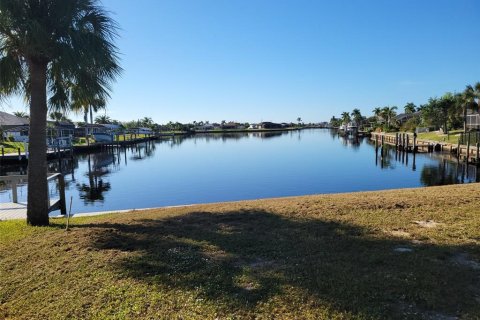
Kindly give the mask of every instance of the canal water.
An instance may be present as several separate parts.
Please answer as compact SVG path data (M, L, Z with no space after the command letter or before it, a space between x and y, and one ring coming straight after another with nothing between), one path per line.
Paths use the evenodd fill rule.
M73 160L51 161L49 165L51 172L64 172L66 181L67 208L72 198L72 213L78 213L240 200L313 194L333 193L414 187L461 183L478 182L480 177L476 167L468 166L435 154L404 154L396 152L393 148L376 149L368 138L359 139L339 137L334 131L323 129L308 129L299 131L256 133L208 134L171 137L156 141L145 142L132 147L85 154L77 154ZM0 174L26 174L26 166L2 166ZM0 202L11 202L11 193L5 186L0 192ZM50 183L50 193L52 198L58 197L58 187L55 181ZM26 186L19 188L19 201L26 201Z

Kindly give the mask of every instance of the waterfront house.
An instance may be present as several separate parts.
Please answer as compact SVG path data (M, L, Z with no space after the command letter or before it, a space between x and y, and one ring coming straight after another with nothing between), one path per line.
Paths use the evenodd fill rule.
M84 137L92 135L96 133L107 133L108 129L103 125L99 124L82 124L75 128L75 137Z
M152 129L144 127L136 127L138 128L134 128L130 129L130 132L136 134L143 134L152 135L153 133Z
M14 115L4 112L0 112L0 126L3 130L8 129L24 126L28 126L29 124L29 119L27 118L18 117Z
M469 110L468 109L467 120L467 128L471 130L480 130L480 113Z
M404 124L406 122L411 119L415 117L420 116L420 112L415 112L413 113L402 113L395 116L395 121L400 125Z
M200 131L207 131L212 130L216 127L212 124L208 123L200 125L199 125L195 127L195 130Z
M220 127L224 130L235 129L243 129L241 128L240 128L240 124L233 122L227 122L229 123L225 123Z
M73 123L67 122L60 122L58 121L53 123L52 133L51 135L56 137L58 138L69 137L73 137L75 134L75 126Z
M22 142L28 142L29 138L29 125L20 125L22 126L13 127L3 130L3 137L9 139L11 140L9 141Z
M100 124L103 126L107 129L108 132L115 133L120 132L122 128L120 125L116 124Z
M3 137L12 139L13 141L24 142L28 141L29 123L29 119L27 118L18 117L14 115L4 112L0 112L0 128L3 132Z
M258 125L259 127L259 129L273 129L282 128L282 124L270 122L262 122Z

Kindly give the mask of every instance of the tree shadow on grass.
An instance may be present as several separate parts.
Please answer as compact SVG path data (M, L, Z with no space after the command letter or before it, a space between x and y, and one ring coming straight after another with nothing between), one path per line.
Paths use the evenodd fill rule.
M471 315L478 310L478 303L475 299L479 282L477 270L466 265L456 264L453 258L457 252L478 253L478 247L458 247L436 246L412 242L400 238L388 237L383 233L347 224L317 219L299 219L263 211L241 211L222 213L197 212L180 216L147 220L136 220L129 224L104 223L89 226L103 229L96 235L93 246L101 250L114 249L136 253L114 265L115 271L126 277L132 277L150 284L195 291L199 297L227 305L234 309L254 312L257 305L274 297L282 296L281 301L294 301L314 309L318 305L326 305L335 310L370 318L424 318L429 319L460 315ZM413 252L398 252L396 248L412 248Z

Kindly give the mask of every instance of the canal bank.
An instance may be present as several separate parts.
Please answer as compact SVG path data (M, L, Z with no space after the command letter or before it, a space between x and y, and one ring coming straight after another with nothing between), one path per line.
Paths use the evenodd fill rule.
M478 247L480 220L478 213L480 184L341 194L282 198L157 209L71 219L69 231L65 232L65 219L54 219L50 227L35 228L26 226L23 221L0 222L0 295L3 299L0 311L0 318L61 318L68 314L76 318L109 318L120 314L129 319L190 317L202 318L355 319L417 318L422 319L474 319L480 312L478 298L480 254ZM34 285L36 294L30 294Z

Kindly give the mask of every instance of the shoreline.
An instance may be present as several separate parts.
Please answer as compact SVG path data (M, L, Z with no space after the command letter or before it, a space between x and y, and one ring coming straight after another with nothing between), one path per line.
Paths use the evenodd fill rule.
M220 206L242 204L253 204L256 202L282 201L303 200L307 200L311 198L330 198L350 196L367 196L380 193L385 194L414 191L421 191L427 189L443 188L464 187L474 185L480 185L480 181L475 183L449 184L447 185L399 188L346 192L326 193L299 195L279 197L274 197L250 199L227 201L208 202L188 204L184 204L154 207L134 208L114 210L97 211L72 214L69 218L76 218L100 216L104 215L152 211L185 208L191 208L207 206ZM59 214L49 217L52 219L60 219L68 217ZM0 218L0 221L7 221Z

